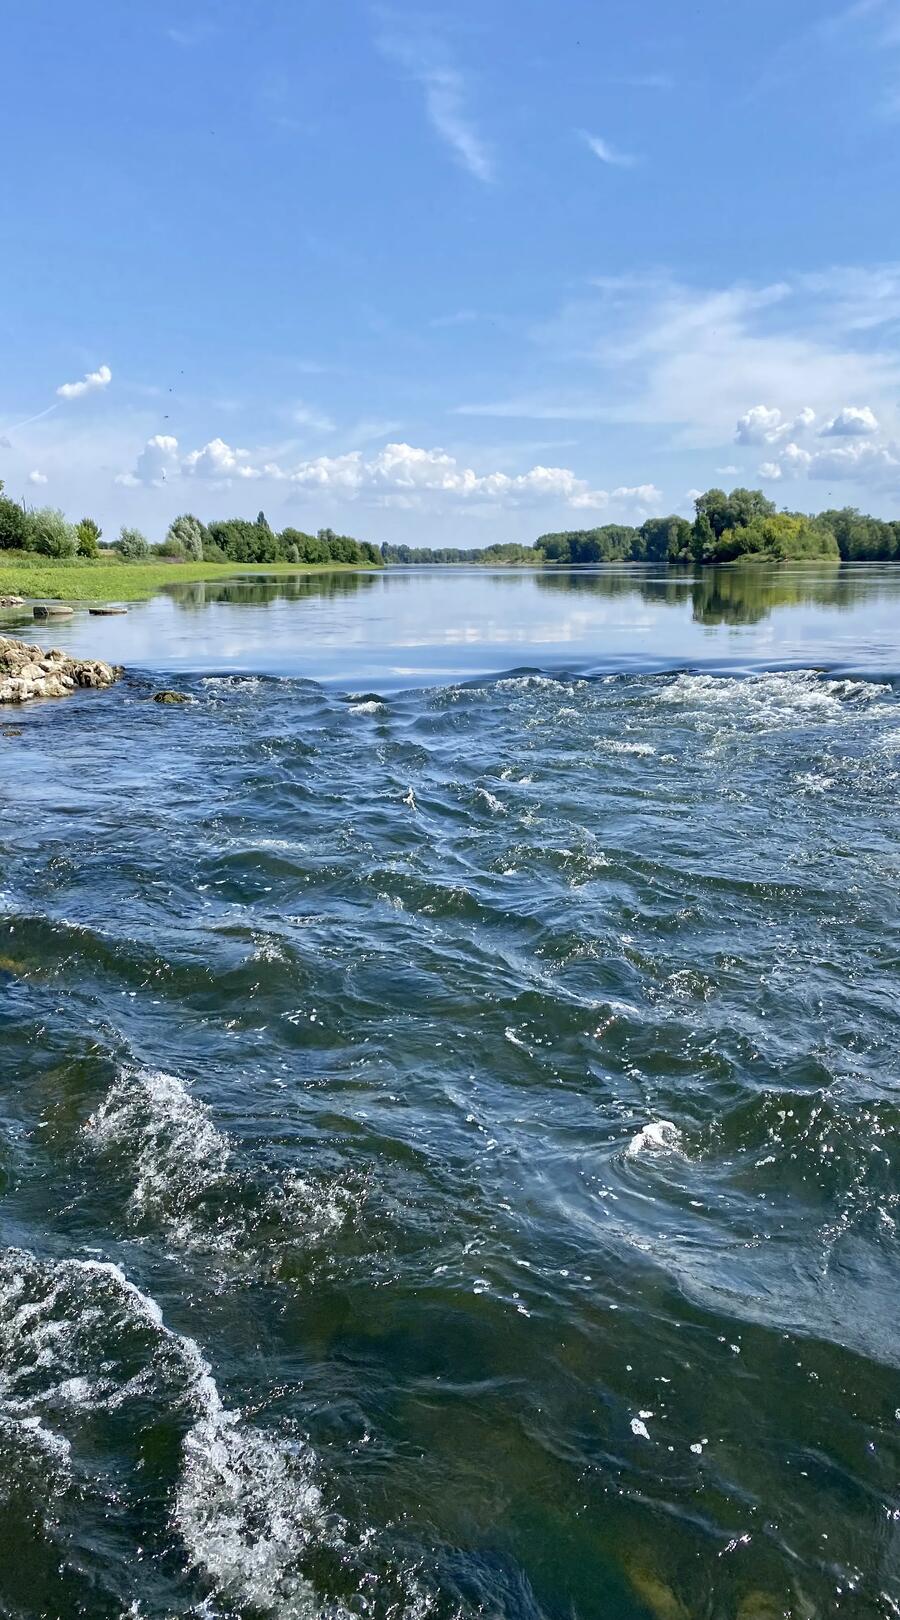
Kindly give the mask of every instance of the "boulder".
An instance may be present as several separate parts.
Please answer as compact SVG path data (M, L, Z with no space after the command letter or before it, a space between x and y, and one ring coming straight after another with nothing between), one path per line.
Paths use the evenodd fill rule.
M191 701L187 695L170 689L166 689L155 693L153 696L153 701L158 704L164 705L185 704Z
M35 605L33 609L33 616L37 619L43 619L53 617L64 617L71 616L74 611L72 607L59 603L44 603Z
M0 608L11 608L24 606L24 598L14 595L0 595Z
M123 606L94 606L89 608L88 611L91 616L114 616L126 614L128 610Z
M123 671L100 660L82 660L73 658L58 649L44 650L36 645L11 638L0 637L0 703L20 704L32 699L62 696L79 688L102 688L113 684Z

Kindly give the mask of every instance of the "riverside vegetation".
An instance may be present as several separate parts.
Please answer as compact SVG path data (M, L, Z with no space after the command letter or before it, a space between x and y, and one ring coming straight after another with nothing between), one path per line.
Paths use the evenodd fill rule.
M900 560L900 522L877 519L852 508L832 509L813 515L780 511L758 490L710 490L696 498L694 521L678 515L648 518L639 526L616 524L543 534L530 545L514 542L477 549L417 547L385 543L380 546L323 528L313 535L292 527L276 532L261 511L255 520L232 518L204 523L191 513L175 517L162 541L153 545L139 529L123 525L114 544L104 544L99 524L88 516L73 524L55 508L29 510L3 495L0 480L0 594L93 601L103 597L137 601L174 580L188 582L209 579L251 567L269 571L377 568L387 565L479 564L487 566L578 566L608 563L637 563L665 565Z

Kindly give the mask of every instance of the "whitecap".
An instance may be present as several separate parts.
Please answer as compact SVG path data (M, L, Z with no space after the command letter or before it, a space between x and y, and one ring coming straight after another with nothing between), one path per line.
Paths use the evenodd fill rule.
M633 1137L627 1149L627 1157L634 1157L645 1151L664 1151L678 1153L682 1152L682 1136L675 1124L668 1120L650 1121Z
M117 1149L125 1150L136 1175L130 1201L134 1215L154 1217L175 1225L188 1220L198 1195L211 1190L224 1176L231 1155L227 1138L214 1126L208 1106L192 1096L180 1079L159 1070L124 1070L84 1127L84 1138L96 1152L107 1153Z

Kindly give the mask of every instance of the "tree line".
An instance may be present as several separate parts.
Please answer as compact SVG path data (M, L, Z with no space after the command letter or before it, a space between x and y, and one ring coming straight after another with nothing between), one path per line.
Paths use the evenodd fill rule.
M827 559L849 561L900 560L900 521L878 519L859 512L856 508L830 509L816 515L780 511L761 491L737 488L728 493L714 488L696 498L694 520L678 515L649 518L639 526L616 524L542 534L530 547L514 544L471 550L382 545L381 554L385 564L522 563L578 566L598 563L703 564L712 565L740 560L781 561Z
M55 559L94 558L111 551L127 562L166 557L174 560L272 564L277 562L382 566L382 556L378 546L325 528L312 535L291 527L278 532L271 528L262 510L255 520L225 519L205 524L191 513L174 518L163 541L154 545L135 527L123 525L114 542L103 544L101 528L91 516L72 524L58 508L27 509L4 496L0 480L0 550L31 552Z
M542 534L532 545L511 542L478 549L421 547L385 543L381 547L323 528L313 535L291 527L276 532L261 511L255 520L235 518L204 523L190 512L174 518L163 541L152 545L139 529L124 525L113 543L103 542L100 526L89 516L71 524L60 510L48 507L30 510L4 496L0 480L0 549L34 552L53 558L95 558L110 550L129 562L155 558L243 564L347 564L360 566L461 564L510 565L581 565L601 563L712 564L746 561L836 560L853 561L900 560L900 521L876 519L854 508L832 509L813 515L779 510L761 491L737 488L728 493L714 487L696 498L693 521L679 515L647 518L640 526L614 524Z

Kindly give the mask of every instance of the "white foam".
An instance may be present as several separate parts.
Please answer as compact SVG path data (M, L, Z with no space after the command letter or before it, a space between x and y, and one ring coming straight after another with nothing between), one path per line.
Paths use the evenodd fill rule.
M383 702L376 700L366 700L353 704L349 705L348 712L354 715L370 715L386 711L386 706Z
M476 795L493 814L506 814L506 806L493 794L488 790L484 788L479 788Z
M645 1151L657 1152L661 1151L682 1153L682 1136L675 1124L666 1120L648 1122L632 1139L627 1150L627 1157L634 1157Z
M130 1203L136 1216L150 1215L174 1225L190 1224L189 1211L199 1191L207 1191L224 1176L230 1156L227 1138L215 1128L207 1105L191 1095L181 1080L163 1072L142 1069L123 1072L84 1127L85 1138L97 1152L125 1149L132 1155L135 1177Z
M328 1528L315 1475L316 1457L308 1442L269 1434L246 1423L239 1412L225 1408L209 1365L195 1340L168 1328L158 1302L143 1292L112 1262L74 1259L45 1263L24 1252L9 1251L0 1263L0 1421L7 1430L13 1424L26 1445L38 1449L41 1461L58 1469L68 1465L69 1441L45 1428L41 1408L56 1407L62 1398L89 1410L110 1409L132 1396L147 1401L157 1384L159 1399L182 1401L194 1417L183 1442L182 1467L173 1502L172 1521L192 1565L205 1573L219 1596L245 1607L292 1620L310 1620L320 1607L298 1564L313 1543L325 1537L340 1545L340 1532ZM116 1346L127 1328L134 1356L133 1330L144 1330L148 1340L140 1351L143 1369L137 1377L116 1379ZM101 1362L104 1376L88 1376Z

